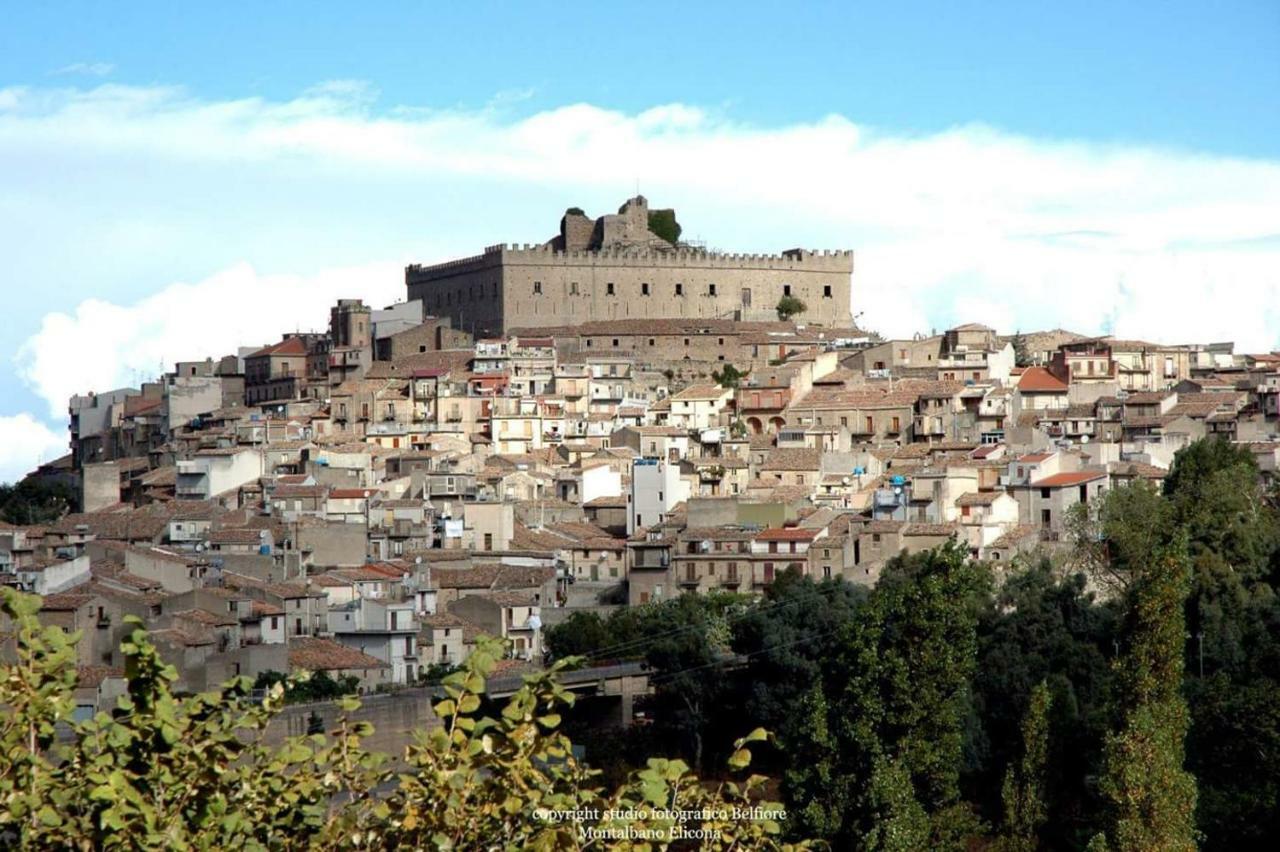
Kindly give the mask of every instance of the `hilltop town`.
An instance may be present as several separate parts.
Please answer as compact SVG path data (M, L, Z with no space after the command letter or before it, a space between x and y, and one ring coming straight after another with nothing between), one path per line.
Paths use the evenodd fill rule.
M912 339L885 339L854 324L859 297L851 251L790 250L776 255L719 253L681 240L675 214L637 197L599 219L571 209L545 244L491 247L473 258L405 269L405 302L375 309L354 294L332 306L326 328L211 358L200 352L141 388L97 389L69 400L69 453L36 469L28 481L74 494L71 512L0 529L0 582L43 596L41 620L84 633L78 647L80 713L111 707L125 686L119 647L129 614L142 619L185 690L207 689L231 677L320 671L369 693L414 686L460 664L485 634L505 640L512 675L544 663L546 631L578 612L606 613L699 592L759 594L787 572L873 587L889 559L955 540L974 557L998 566L1070 547L1071 508L1133 481L1161 482L1177 451L1204 437L1220 437L1252 452L1264 477L1274 477L1280 457L1280 354L1235 352L1231 343L1127 340L1054 330L992 329L980 320Z

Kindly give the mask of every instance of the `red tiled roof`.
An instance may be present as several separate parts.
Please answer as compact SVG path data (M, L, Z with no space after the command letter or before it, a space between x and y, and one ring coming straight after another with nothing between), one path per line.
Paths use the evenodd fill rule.
M357 650L327 639L304 637L298 637L291 640L288 645L289 664L291 668L313 671L320 671L387 668L387 664L378 659Z
M772 528L764 530L754 538L758 541L808 541L813 539L819 530L803 528L784 528Z
M1032 487L1044 488L1067 487L1081 484L1098 479L1107 477L1106 471L1078 471L1058 473L1032 483Z
M1068 385L1044 367L1029 367L1023 373L1018 382L1019 390L1025 392L1066 392Z
M272 355L293 356L307 354L306 346L300 337L290 337L252 353L247 357L252 358Z

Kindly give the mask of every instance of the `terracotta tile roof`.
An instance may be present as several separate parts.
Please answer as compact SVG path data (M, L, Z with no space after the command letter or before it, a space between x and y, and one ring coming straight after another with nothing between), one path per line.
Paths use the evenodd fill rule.
M261 529L226 528L212 531L207 536L209 542L213 544L229 544L256 545L265 540L261 536Z
M254 600L251 605L252 611L256 616L261 616L284 615L284 610L277 605L262 601Z
M288 642L288 652L290 668L312 671L326 671L388 668L387 664L376 658L357 650L327 639L308 637L295 637Z
M1032 488L1040 488L1068 487L1078 485L1099 479L1106 478L1108 474L1105 470L1083 470L1055 474L1030 483Z
M1039 463L1047 460L1053 457L1054 453L1050 452L1041 452L1039 453L1031 453L1020 456L1017 459L1018 462L1031 463Z
M1019 378L1017 385L1018 389L1023 392L1051 392L1066 393L1068 384L1043 367L1028 367Z
M191 609L173 613L173 619L196 623L209 627L232 626L238 624L238 620L202 609Z
M99 688L103 682L109 678L125 678L125 672L123 668L104 666L77 666L77 688Z
M204 628L189 629L185 627L171 627L166 629L150 631L149 637L153 640L169 644L190 647L206 646L216 644L217 638L213 633Z
M820 530L808 528L783 527L781 528L770 528L758 533L755 537L756 541L796 542L813 540Z
M731 391L715 384L697 384L687 387L670 397L675 400L717 400L731 394Z
M962 495L954 501L957 506L989 506L1006 493L1002 491L992 491L988 492L970 492Z
M821 464L821 451L817 449L784 448L771 450L760 469L762 471L815 471L819 469Z
M908 523L902 529L903 536L949 536L957 533L956 526L949 524L919 523Z
M73 611L88 603L91 599L92 595L81 593L58 593L44 596L41 601L41 611Z
M286 356L298 356L307 354L307 349L303 339L296 337L289 337L251 353L247 358L255 358L275 355Z
M993 542L989 547L1000 548L1006 548L1015 546L1020 542L1026 539L1038 536L1037 528L1031 525L1020 525L1005 533Z

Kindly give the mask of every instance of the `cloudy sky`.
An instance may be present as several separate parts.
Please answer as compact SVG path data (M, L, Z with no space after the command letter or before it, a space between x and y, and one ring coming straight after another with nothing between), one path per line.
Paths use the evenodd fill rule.
M130 5L126 13L96 4L27 4L0 27L0 232L5 318L0 330L0 482L65 451L67 396L136 383L173 363L273 341L284 331L321 328L333 299L354 296L380 306L403 296L403 265L474 253L489 243L545 240L567 206L608 213L638 187L655 205L676 207L686 235L725 250L775 251L795 246L855 249L854 310L868 327L896 336L978 319L1008 331L1058 326L1173 342L1235 340L1240 350L1280 349L1280 7L1274 2L1079 4L1034 13L1023 3L906 4L908 12L861 9L852 4L648 4L620 14L612 3L575 11L562 4L380 4L376 14L349 16L350 4L286 4Z

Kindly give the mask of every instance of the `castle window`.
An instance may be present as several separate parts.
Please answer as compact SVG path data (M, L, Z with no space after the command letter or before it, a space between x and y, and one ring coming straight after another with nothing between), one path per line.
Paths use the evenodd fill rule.
M539 281L533 281L533 294L538 295L542 294L542 283Z
M829 285L824 285L823 290L823 298L832 298L832 287Z
M708 285L708 295L715 296L717 292L716 290L716 286L713 282Z
M579 287L578 282L570 282L570 295L579 295Z
M612 347L617 348L619 345L619 340L615 338L613 339L612 340Z
M592 341L589 337L586 340L586 345L589 349L592 345Z
M687 337L683 339L683 345L687 347L688 345L689 347L689 337L688 339Z
M641 295L646 296L650 295L649 286L648 282L641 282Z
M608 282L606 285L606 295L615 295L615 288L613 282Z
M648 345L652 347L653 346L655 345L655 339L653 338L649 338L648 341Z
M683 287L682 283L675 283L675 296L683 296Z
M784 284L783 287L784 296L792 296L791 285L788 284Z
M724 338L720 337L722 338L718 338L718 345L723 346L724 344Z

